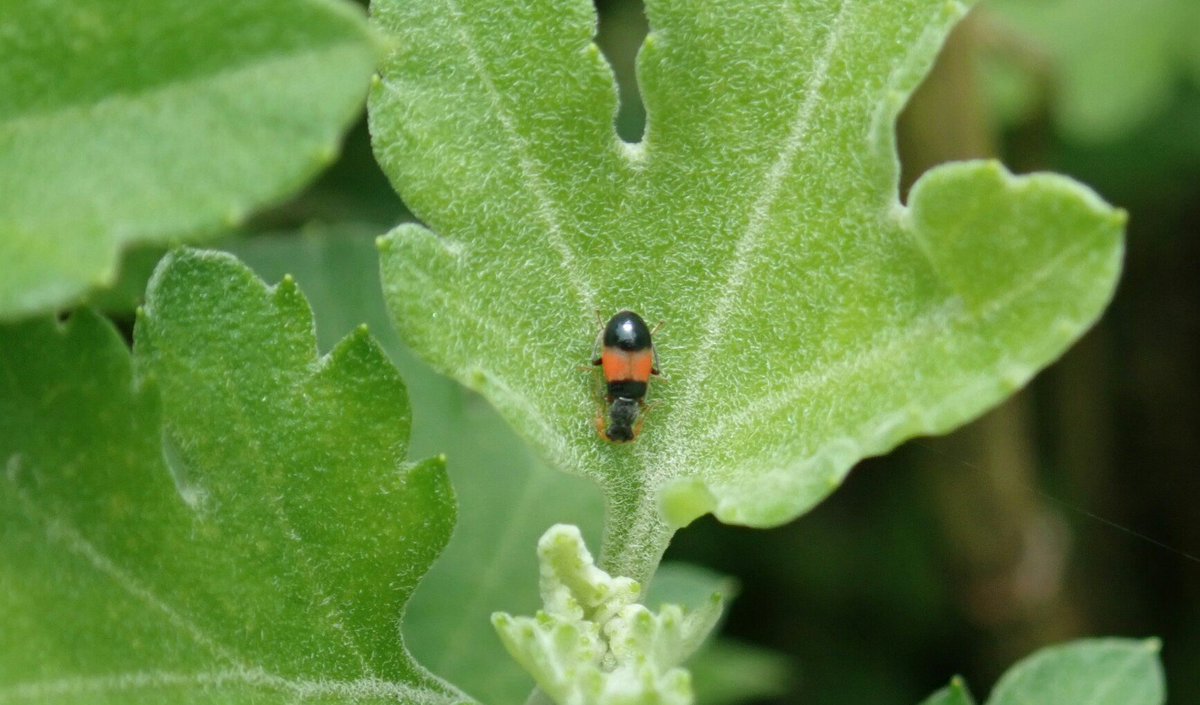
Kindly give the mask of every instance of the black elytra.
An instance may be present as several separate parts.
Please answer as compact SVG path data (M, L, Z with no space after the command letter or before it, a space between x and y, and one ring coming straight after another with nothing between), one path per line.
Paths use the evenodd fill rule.
M603 413L597 419L597 427L603 437L612 442L624 443L636 439L641 426L640 414L645 407L644 399L648 390L650 377L658 374L656 353L651 340L652 332L640 316L630 310L622 310L611 318L604 327L597 341L593 364L602 368L606 391L603 401L607 403L607 421Z
M638 351L645 350L651 347L651 331L644 321L638 314L628 310L624 310L613 316L608 323L603 333L603 345L607 347L616 347L625 351Z
M648 386L648 382L633 380L620 380L607 382L607 394L610 399L640 399L646 396Z

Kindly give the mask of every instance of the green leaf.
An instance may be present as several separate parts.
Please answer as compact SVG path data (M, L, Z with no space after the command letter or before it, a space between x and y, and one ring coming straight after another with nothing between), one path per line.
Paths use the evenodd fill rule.
M446 416L445 423L456 424L456 440L449 446L448 467L459 502L459 522L450 543L414 596L404 628L413 653L430 668L488 705L523 704L534 682L506 653L488 617L499 609L531 614L540 604L536 583L537 560L533 547L546 527L560 521L584 521L584 536L599 541L603 504L595 484L554 471L541 463L488 406L472 395L459 413Z
M962 679L955 677L950 684L935 693L921 703L921 705L974 705L975 703Z
M1165 698L1164 678L1158 654L1160 645L1157 639L1141 640L1106 638L1076 641L1043 649L1024 659L1008 670L996 685L986 705L1163 705ZM955 678L951 684L924 701L921 705L970 705L974 702L961 679Z
M686 663L691 674L698 705L726 705L772 699L783 699L789 692L793 666L785 655L760 647L719 637L704 647Z
M530 614L540 605L535 583L510 577L535 574L536 557L530 549L547 526L557 523L580 523L587 541L598 541L603 507L594 484L556 472L539 463L491 408L453 382L433 372L406 350L390 328L379 285L373 225L343 223L305 228L299 236L281 234L230 242L227 247L266 280L276 280L291 272L313 306L320 346L326 349L361 322L368 323L402 374L414 407L413 448L452 448L447 464L460 510L454 535L409 602L403 629L408 647L420 662L482 701L494 705L524 703L534 681L508 657L487 618L498 609ZM740 702L782 694L789 668L782 656L754 646L718 639L706 645L686 663L695 683L698 702L709 705ZM717 591L730 598L736 593L731 579L688 564L666 563L657 570L644 602L655 609L670 601L695 610Z
M409 602L403 629L408 647L421 663L488 705L521 705L533 687L533 679L509 658L490 623L491 613L501 610L532 614L540 604L536 582L512 577L536 575L537 559L532 548L548 526L557 523L579 524L589 542L599 542L603 505L595 483L558 472L542 464L489 406L456 383L436 373L405 349L389 323L378 279L378 257L374 242L378 229L368 225L342 224L307 228L300 237L262 237L231 243L230 248L269 281L291 272L312 303L323 350L363 320L368 323L404 377L413 404L413 449L449 449L447 468L456 491L459 510L454 535Z
M725 600L730 600L737 595L739 588L736 580L698 565L675 561L662 564L656 572L643 600L648 606L655 607L669 603L678 604L690 609L697 609L707 604L713 594L721 594Z
M396 43L368 100L377 156L410 207L432 230L404 224L381 242L385 295L402 333L419 355L487 397L554 465L599 480L609 496L610 514L603 563L613 573L646 578L675 527L708 510L724 521L760 526L782 523L813 507L864 456L885 452L907 437L948 431L1000 401L1056 357L1094 321L1111 295L1120 263L1124 217L1081 186L1057 176L1012 177L992 162L958 164L933 170L915 186L908 206L898 202L893 120L965 6L938 0L863 3L850 0L647 2L652 29L638 60L649 123L642 144L623 144L612 130L617 95L607 66L591 41L595 19L586 1L530 3L518 11L501 1L412 3L378 0L372 17ZM655 342L666 383L653 383L642 437L633 445L607 445L595 433L595 380L578 368L589 361L597 331L596 310L607 316L625 307L665 323Z
M413 448L449 448L448 465L460 511L453 537L409 602L403 628L407 645L420 662L488 705L518 705L525 702L534 681L508 657L487 618L494 612L534 613L540 603L534 582L511 578L536 574L536 557L530 549L547 526L557 523L579 523L588 543L599 542L603 506L593 483L554 471L538 461L491 408L453 382L433 372L405 349L389 325L380 287L373 225L345 223L305 228L299 237L280 234L231 242L227 247L269 281L291 272L313 306L320 347L326 349L361 322L368 323L402 374L414 406ZM722 705L782 694L788 679L788 664L782 656L767 650L718 638L703 646L687 663L701 705ZM718 591L730 599L737 593L732 579L692 565L666 562L656 572L644 602L653 609L670 602L695 610Z
M736 580L701 567L679 562L673 562L660 565L642 600L648 607L664 612L672 604L685 610L692 619L703 625L703 629L693 629L681 644L682 660L689 660L703 648L711 633L717 632L724 615L723 609L736 595L738 588Z
M303 290L313 309L319 350L328 351L360 325L366 324L402 375L410 400L413 414L411 454L426 455L438 453L461 441L458 434L459 418L464 414L464 401L460 385L434 372L404 347L391 323L384 304L378 274L378 254L373 241L387 226L364 223L340 223L331 225L309 225L298 232L281 232L223 242L223 247L247 264L264 280L273 281L291 276ZM447 470L454 474L457 458L451 458ZM530 540L530 545L545 528L547 524L539 527ZM456 534L463 530L460 523L456 528Z
M989 0L990 29L997 35L1016 34L1020 43L1008 39L1007 44L1023 50L999 57L1003 64L1028 67L1030 54L1042 60L1036 65L1049 73L1054 90L1049 96L1059 129L1075 139L1095 142L1113 139L1145 124L1148 119L1164 110L1175 95L1177 85L1188 76L1200 80L1200 47L1195 39L1200 30L1200 8L1194 0L1144 0L1135 4L1118 0ZM1027 76L1023 93L1029 93L1045 86L1047 76ZM1033 108L1033 101L1021 101Z
M1018 663L1001 678L988 701L988 705L1162 705L1165 701L1164 678L1158 656L1160 645L1157 639L1139 641L1109 638L1078 641L1041 650Z
M319 359L308 305L290 280L270 290L230 256L186 251L168 256L155 274L137 330L134 364L112 326L84 310L62 328L44 320L9 327L0 338L0 455L6 470L0 494L0 609L6 616L0 644L0 703L159 703L165 700L222 703L462 702L466 697L417 666L401 644L397 624L409 595L450 536L455 511L442 459L405 461L410 416L403 383L372 338L361 328Z
M169 241L219 232L296 189L336 154L341 133L358 112L379 50L358 9L343 0L259 0L248 3L196 3L185 0L158 0L136 4L94 0L68 2L0 2L0 263L0 319L71 304L89 288L113 281L120 251L125 244Z

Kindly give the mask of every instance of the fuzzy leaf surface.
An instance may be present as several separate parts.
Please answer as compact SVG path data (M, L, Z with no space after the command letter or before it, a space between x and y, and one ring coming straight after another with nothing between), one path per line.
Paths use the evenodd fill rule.
M1067 703L1075 705L1163 705L1166 699L1163 673L1158 654L1161 647L1157 639L1139 640L1109 638L1082 640L1043 649L1024 659L1005 673L992 692L986 705L1057 705Z
M764 527L786 522L825 497L861 457L885 452L907 437L948 431L997 403L1055 358L1093 322L1110 297L1119 267L1124 216L1072 181L1052 175L1014 177L990 161L949 165L925 174L904 206L898 199L893 121L966 5L938 0L649 1L651 31L639 56L639 80L649 119L642 143L624 144L612 129L617 97L609 68L592 42L595 17L585 0L530 3L378 0L372 17L396 44L368 98L376 155L408 205L429 226L403 225L381 242L385 295L402 333L419 354L483 395L557 467L599 480L610 498L604 565L612 573L646 578L674 528L709 510L723 521ZM644 431L636 444L610 445L597 436L595 378L577 369L591 359L598 310L605 318L625 307L666 324L655 339L665 383L652 383Z
M413 449L447 449L447 470L454 485L459 511L453 536L409 603L403 627L407 645L421 663L488 705L519 705L527 699L534 681L505 651L489 619L498 609L530 614L541 604L536 581L538 559L533 548L547 527L556 523L579 523L586 538L598 545L604 506L598 488L590 481L558 472L539 462L516 434L481 398L433 371L403 346L390 324L378 280L378 255L373 241L380 230L370 226L343 224L309 229L300 237L262 237L232 244L233 250L269 282L291 272L312 303L323 350L362 321L378 332L379 340L402 374L413 401Z
M154 0L137 4L94 0L59 2L0 0L0 320L72 304L89 288L113 281L121 248L129 243L165 242L219 232L296 189L336 154L341 134L359 110L379 50L359 10L343 0L258 0L242 3L197 3L184 0Z
M588 543L599 544L603 507L598 488L591 482L555 471L539 461L487 403L432 370L406 349L391 328L379 284L374 225L346 223L307 228L298 236L281 234L230 243L229 248L266 280L274 281L291 272L313 306L320 348L325 350L360 323L367 322L401 373L411 396L414 416L412 452L420 455L423 449L449 448L447 467L460 510L452 538L409 602L403 626L406 643L421 663L488 705L518 705L526 701L534 681L505 652L488 619L493 612L504 609L531 614L540 604L536 582L522 577L537 574L536 552L530 550L546 527L555 523L579 524ZM788 664L782 656L762 648L718 639L709 642L687 662L701 705L723 705L781 694L788 680ZM737 592L730 579L693 566L667 562L656 572L645 601L654 610L667 601L697 609L716 591L730 598Z
M452 703L467 699L417 665L400 643L399 620L409 595L450 536L455 505L441 459L406 462L410 414L401 378L365 330L358 330L319 358L308 304L290 280L270 289L230 256L186 251L168 256L157 271L136 328L134 360L110 324L84 310L63 326L40 320L7 327L0 340L0 454L5 470L0 489L0 607L6 622L0 634L0 702L6 705L86 703Z
M987 705L1161 705L1165 702L1165 686L1161 663L1158 656L1160 645L1157 639L1141 640L1102 638L1079 640L1042 649L1018 662L1003 675L987 701ZM956 677L950 684L923 701L921 705L973 705L974 701L962 680Z

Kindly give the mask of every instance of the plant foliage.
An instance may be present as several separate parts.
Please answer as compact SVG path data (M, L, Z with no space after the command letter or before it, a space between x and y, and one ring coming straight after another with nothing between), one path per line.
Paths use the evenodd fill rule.
M1165 697L1162 669L1158 658L1159 644L1157 640L1089 639L1043 649L1017 663L1000 679L986 705L1163 705ZM921 705L974 705L975 701L959 678L927 700Z
M1093 322L1110 298L1120 264L1124 217L1077 183L1054 175L1013 176L993 162L958 163L932 170L899 202L893 121L966 4L934 0L869 3L848 0L647 2L651 31L639 55L638 77L649 120L641 143L624 143L613 132L616 94L610 70L592 41L595 17L585 1L530 3L378 0L372 17L395 44L368 99L377 157L407 203L429 228L404 224L381 242L385 295L403 335L426 360L480 392L556 466L600 481L610 500L604 563L613 573L646 578L674 528L709 510L724 521L765 527L790 520L826 496L861 457L884 452L910 436L945 432L996 404L1056 357ZM577 368L590 359L597 320L624 307L665 323L656 341L666 383L654 384L642 439L623 447L597 437L595 382Z
M449 537L454 518L453 496L440 457L412 464L405 459L410 415L403 383L372 338L361 328L319 359L308 304L290 279L270 290L227 255L182 251L166 258L151 283L145 312L138 319L133 360L112 326L85 310L61 326L45 319L8 327L0 337L0 456L6 460L0 495L0 611L7 616L0 634L0 703L319 702L460 702L466 698L419 667L401 645L397 621L412 590Z
M359 109L378 51L360 11L342 0L263 0L229 3L197 3L186 0L36 2L0 0L0 295L0 320L75 304L88 288L113 283L121 247L131 243L168 241L217 233L243 221L253 210L288 195L336 155L339 136Z

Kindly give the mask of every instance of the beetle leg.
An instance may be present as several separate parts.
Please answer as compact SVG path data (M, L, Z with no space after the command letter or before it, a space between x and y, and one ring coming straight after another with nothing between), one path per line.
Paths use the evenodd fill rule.
M646 416L654 404L643 404L641 413L639 414L638 418L633 427L632 434L635 439L640 436Z
M600 330L596 337L593 349L591 363L594 366L598 366L602 364L602 358L601 351L603 339L603 330Z
M597 432L603 440L608 440L606 432L605 411L603 405L599 405L597 411L597 413L594 420Z

